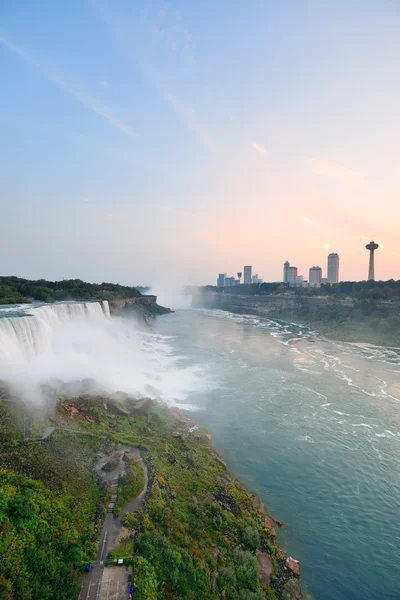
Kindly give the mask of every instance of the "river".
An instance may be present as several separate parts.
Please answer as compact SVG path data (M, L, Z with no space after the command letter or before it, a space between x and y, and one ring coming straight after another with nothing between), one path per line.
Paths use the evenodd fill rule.
M287 553L301 561L303 587L316 600L392 600L400 598L398 571L400 557L400 350L329 341L305 327L219 311L181 310L172 315L158 319L153 332L167 337L173 355L181 368L198 369L200 385L188 393L186 404L192 405L195 421L211 430L214 444L223 454L231 471L249 488L260 495L271 514L286 522L287 526L278 532L278 541Z

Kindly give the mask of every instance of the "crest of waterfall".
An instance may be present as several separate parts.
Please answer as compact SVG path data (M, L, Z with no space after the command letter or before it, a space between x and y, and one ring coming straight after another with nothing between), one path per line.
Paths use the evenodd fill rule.
M177 402L181 403L186 399L188 390L197 389L205 378L197 367L179 364L180 358L172 355L168 337L157 335L140 325L133 319L110 318L108 301L99 302L51 304L39 307L20 308L19 317L8 309L0 310L0 381L5 382L12 392L27 402L43 403L43 385L62 395L78 395L82 393L108 393L123 392L137 397L150 395L173 405Z
M74 303L63 303L44 306L32 309L30 313L22 316L0 318L0 363L4 364L17 362L21 363L34 358L49 349L54 331L71 321L78 320L99 320L109 318L110 314L108 302L103 300L102 304L98 302Z

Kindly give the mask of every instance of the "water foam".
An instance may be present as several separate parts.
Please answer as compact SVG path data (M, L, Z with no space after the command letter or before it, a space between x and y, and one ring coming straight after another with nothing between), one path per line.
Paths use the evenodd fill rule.
M41 401L41 386L49 382L60 390L65 389L65 384L74 384L76 393L82 393L90 380L92 390L113 393L119 391L138 396L150 395L175 406L191 409L196 407L183 404L191 391L202 389L207 385L201 368L182 365L182 360L173 355L168 339L139 329L135 322L110 316L108 302L71 303L48 305L32 309L26 316L0 318L0 379L6 382L14 392L30 401Z

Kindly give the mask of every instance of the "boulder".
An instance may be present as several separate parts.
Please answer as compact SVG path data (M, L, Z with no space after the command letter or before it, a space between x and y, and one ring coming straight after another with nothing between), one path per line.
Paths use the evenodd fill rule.
M217 476L216 479L219 484L224 488L226 488L228 486L229 482L226 478L219 476Z
M287 598L290 600L301 600L302 598L302 593L301 588L297 580L295 579L291 579L284 585L283 589Z
M264 527L274 535L276 535L276 531L275 530L269 517L265 516L264 521Z
M299 576L300 576L300 562L291 557L288 557L285 562L287 567L291 570L294 575Z
M147 414L150 408L154 403L154 401L150 398L142 398L136 402L131 411L132 415L141 416Z
M273 571L273 567L272 563L267 554L257 551L256 556L258 568L258 579L265 587L269 587L271 582L271 576Z

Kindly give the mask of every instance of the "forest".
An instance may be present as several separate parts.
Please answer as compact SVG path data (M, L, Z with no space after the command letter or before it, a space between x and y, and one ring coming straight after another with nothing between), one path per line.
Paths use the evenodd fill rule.
M254 295L267 294L271 295L292 293L298 296L326 296L340 298L351 298L357 300L379 300L396 301L400 300L400 280L396 281L392 279L387 281L362 281L356 282L346 281L335 284L326 283L322 283L320 287L312 287L292 286L279 282L267 282L260 284L244 284L231 287L203 286L200 290L205 292L210 291L219 293L223 293L243 295ZM199 288L187 288L185 292L190 293L198 292Z
M150 288L142 287L136 287L126 286L105 282L99 284L95 283L88 283L79 279L61 280L63 281L32 280L24 279L13 276L0 276L0 305L22 303L29 303L33 300L45 302L49 303L57 301L68 300L111 300L141 296L141 292L145 292Z

